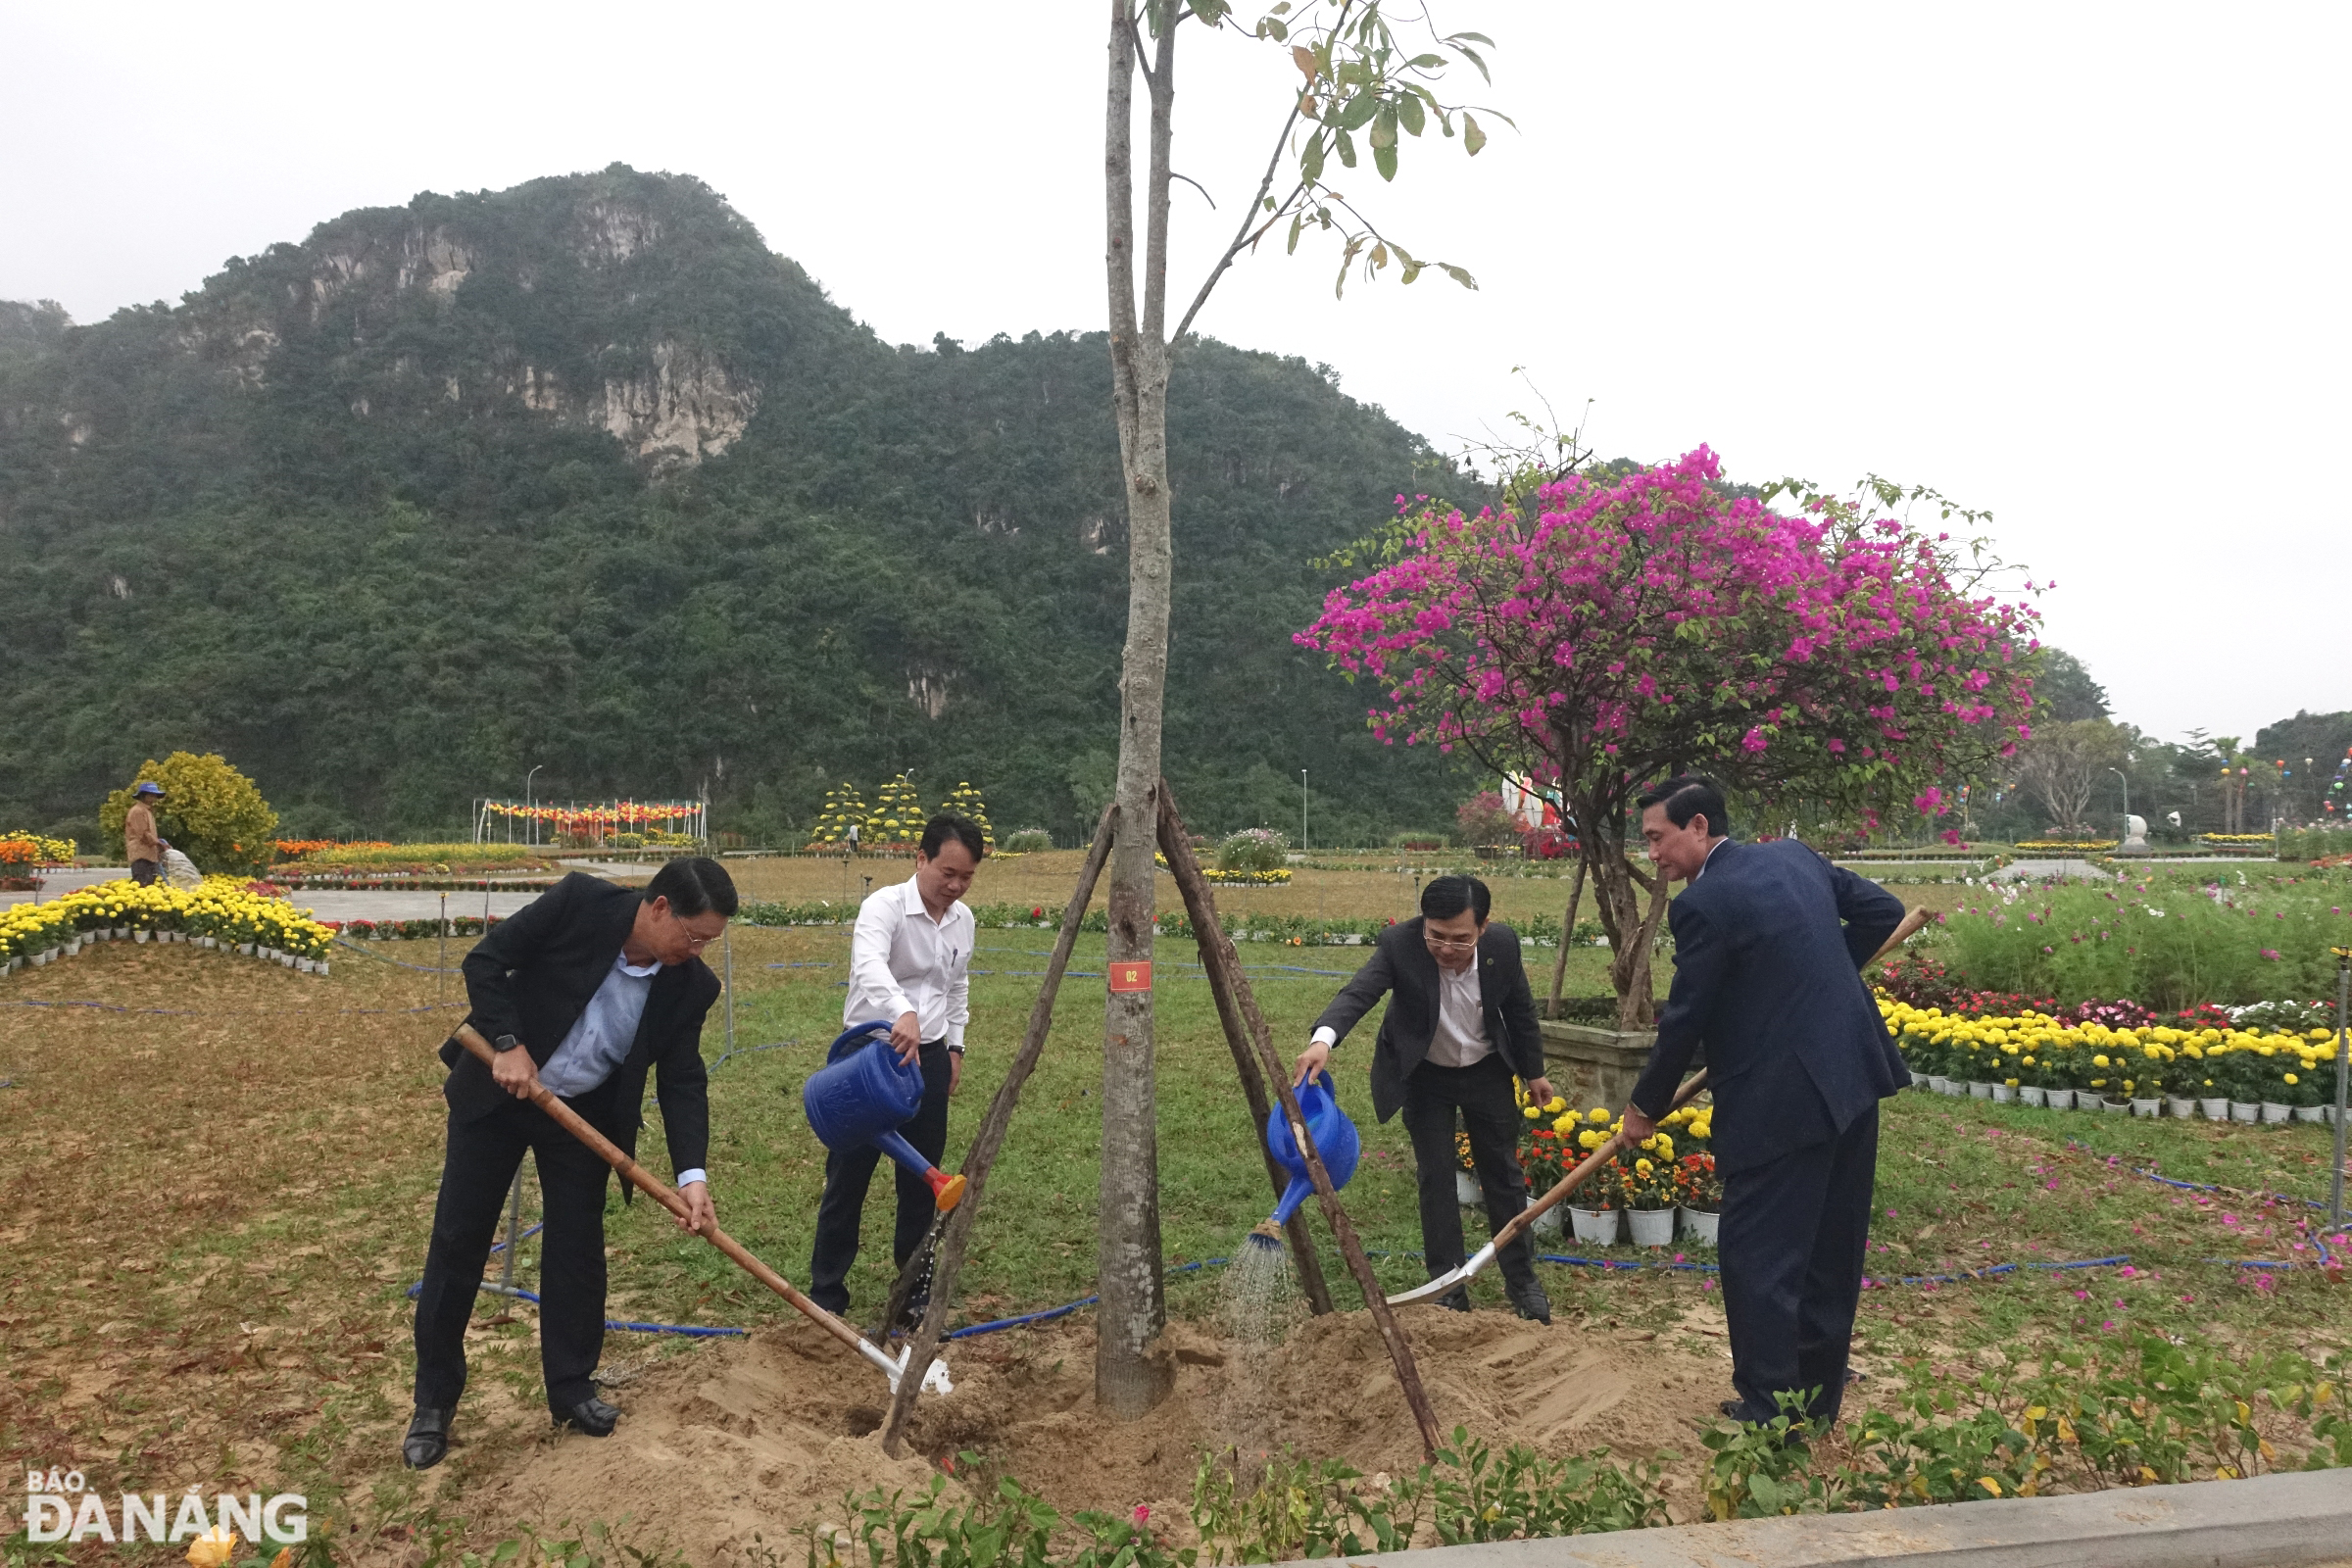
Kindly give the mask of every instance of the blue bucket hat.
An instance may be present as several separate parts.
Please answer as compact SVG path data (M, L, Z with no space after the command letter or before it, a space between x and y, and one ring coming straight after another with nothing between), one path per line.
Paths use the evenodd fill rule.
M140 796L149 796L162 797L165 792L160 785L152 781L142 781L134 788L134 794Z

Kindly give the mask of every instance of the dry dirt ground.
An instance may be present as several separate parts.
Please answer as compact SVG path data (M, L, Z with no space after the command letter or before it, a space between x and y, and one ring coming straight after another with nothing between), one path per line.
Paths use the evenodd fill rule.
M623 1391L628 1415L611 1441L552 1438L524 1446L451 1501L469 1516L537 1522L553 1535L572 1521L629 1516L647 1539L663 1539L698 1565L758 1562L762 1548L798 1560L791 1534L805 1521L840 1521L843 1494L875 1487L920 1493L937 1464L969 1450L1069 1511L1150 1505L1154 1519L1183 1519L1200 1450L1238 1448L1245 1459L1291 1446L1303 1455L1344 1458L1365 1474L1408 1472L1420 1461L1418 1439L1393 1369L1367 1315L1356 1311L1305 1322L1278 1348L1246 1352L1191 1324L1174 1324L1175 1392L1147 1422L1108 1423L1092 1406L1093 1331L1083 1325L1025 1330L950 1346L956 1393L921 1402L901 1460L885 1456L874 1432L887 1400L881 1378L808 1326L769 1331L670 1362ZM1424 1385L1441 1421L1561 1454L1608 1444L1622 1458L1644 1458L1662 1447L1694 1453L1693 1430L1723 1395L1727 1362L1596 1325L1541 1327L1494 1311L1458 1315L1427 1306L1403 1309Z

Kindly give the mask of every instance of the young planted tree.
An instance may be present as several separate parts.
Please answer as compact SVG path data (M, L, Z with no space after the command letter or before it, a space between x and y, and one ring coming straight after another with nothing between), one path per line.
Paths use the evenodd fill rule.
M1981 591L1988 568L1951 544L1850 503L1813 495L1799 517L1725 493L1716 457L1702 447L1679 461L1603 483L1573 475L1473 518L1426 500L1405 517L1393 563L1328 597L1324 614L1296 639L1384 689L1370 720L1383 739L1466 748L1489 767L1557 781L1581 834L1584 874L1613 950L1611 971L1623 1029L1650 1022L1651 954L1668 889L1630 856L1630 800L1646 784L1684 768L1704 768L1759 806L1800 798L1874 814L1905 801L1932 819L1946 808L1942 782L1978 777L2030 735L2032 610ZM1882 486L1870 499L1891 506L1903 493Z
M1425 51L1401 41L1380 0L1287 0L1246 24L1226 0L1109 0L1105 160L1106 250L1113 409L1124 469L1130 557L1130 605L1121 679L1121 739L1115 791L1121 826L1110 866L1108 956L1113 964L1151 960L1154 911L1153 861L1172 567L1165 401L1175 353L1231 264L1282 225L1291 250L1310 231L1340 243L1339 290L1354 272L1370 278L1394 267L1407 284L1433 265L1467 287L1476 285L1461 267L1414 257L1329 181L1368 158L1383 182L1395 177L1403 142L1435 128L1475 155L1486 139L1472 113L1439 99L1434 86L1455 58L1486 74L1479 33L1439 36L1419 13L1410 27L1429 36ZM1165 1318L1158 1220L1152 994L1114 990L1106 1004L1099 1250L1097 1401L1116 1417L1139 1417L1165 1396L1171 1368L1157 1348ZM1302 79L1233 235L1169 333L1167 273L1179 33L1186 22L1287 48ZM1140 79L1148 105L1141 255L1136 241L1135 93Z

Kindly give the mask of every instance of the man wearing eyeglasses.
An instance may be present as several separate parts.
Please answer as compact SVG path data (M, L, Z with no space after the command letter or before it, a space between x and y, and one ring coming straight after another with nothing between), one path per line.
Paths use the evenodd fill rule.
M701 1233L716 1223L707 1182L708 1104L699 1034L720 984L699 954L720 935L739 905L732 881L715 860L689 857L664 863L641 892L575 873L489 931L462 961L473 1027L497 1048L490 1067L450 1041L442 1047L449 1112L445 1162L416 1316L416 1409L402 1446L405 1463L419 1470L438 1463L447 1451L451 1419L467 1378L464 1340L503 1204L527 1148L535 1156L542 1201L539 1320L545 1386L553 1421L598 1438L611 1434L620 1412L595 1395L605 1321L604 1198L610 1166L530 1102L542 1084L633 1157L649 1069L654 1073L677 1187L690 1211L680 1227Z
M1516 1075L1539 1106L1552 1099L1533 998L1515 931L1489 921L1491 891L1475 877L1447 876L1431 881L1421 898L1422 915L1382 932L1371 956L1325 1010L1296 1067L1297 1085L1323 1069L1336 1046L1385 994L1392 997L1378 1033L1370 1072L1375 1112L1382 1123L1401 1110L1415 1155L1424 1257L1432 1278L1466 1260L1455 1186L1457 1122L1466 1133L1492 1229L1498 1230L1526 1205L1525 1180L1516 1155L1521 1116L1511 1086ZM1496 1254L1509 1298L1520 1317L1549 1323L1549 1302L1534 1271L1532 1246L1524 1234ZM1470 1310L1466 1286L1438 1298L1454 1311Z

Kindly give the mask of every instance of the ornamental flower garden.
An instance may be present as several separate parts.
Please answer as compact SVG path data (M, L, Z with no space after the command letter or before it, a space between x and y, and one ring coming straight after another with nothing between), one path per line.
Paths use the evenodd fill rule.
M2334 1032L2328 1028L2243 1028L2218 1008L2174 1021L2116 1027L2094 1020L2067 1021L2050 1012L2034 1010L1972 1016L1910 1004L1882 995L1880 1008L1916 1079L1982 1098L2065 1108L2127 1107L2142 1115L2170 1114L2248 1121L2320 1120L2333 1112L2336 1071Z
M184 942L255 956L272 956L308 972L323 972L333 931L284 900L252 892L238 879L214 875L190 891L160 884L144 887L125 879L97 884L44 903L16 905L0 911L0 959L11 970L77 954L85 944L110 940Z
M1650 1237L1636 1232L1637 1244L1664 1245L1673 1239L1677 1215L1685 1234L1709 1243L1722 1192L1711 1152L1713 1105L1701 1102L1668 1113L1651 1136L1631 1150L1622 1150L1574 1192L1562 1206L1578 1210L1578 1239L1607 1243L1617 1240L1618 1211L1662 1217ZM1622 1122L1605 1106L1576 1112L1558 1095L1540 1104L1529 1100L1523 1084L1514 1090L1523 1120L1519 1156L1531 1198L1540 1197L1622 1130ZM1457 1135L1458 1163L1465 1172L1473 1170L1466 1135ZM1537 1223L1540 1233L1557 1225L1551 1214Z

